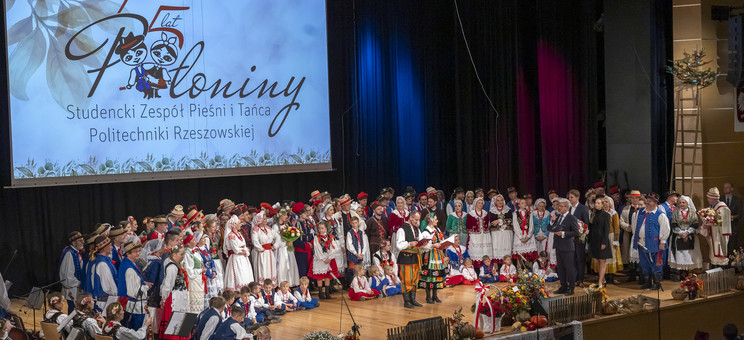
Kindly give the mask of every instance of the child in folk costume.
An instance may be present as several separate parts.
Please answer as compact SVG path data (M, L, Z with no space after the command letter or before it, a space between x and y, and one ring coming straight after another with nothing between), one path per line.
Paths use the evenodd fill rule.
M145 281L152 283L152 287L148 290L147 299L147 307L160 308L161 304L160 287L162 283L163 271L163 263L162 256L164 239L154 239L146 242L141 251L141 257L145 258L147 263L142 270L142 274ZM157 325L158 321L157 319L153 321Z
M193 233L187 232L182 244L187 247L183 261L181 264L188 276L189 282L188 292L189 290L189 297L190 311L196 313L201 312L205 307L204 301L205 299L205 289L207 281L206 274L206 269L202 264L202 260L197 247L197 240Z
M95 301L90 294L82 293L84 294L78 294L78 300L76 306L76 310L71 313L63 322L63 324L71 324L70 327L77 328L84 330L87 339L94 339L96 335L100 334L102 331L99 325L105 322L101 315L95 312Z
M118 301L124 305L123 316L123 323L127 328L140 329L145 318L147 303L146 299L149 288L154 284L145 281L141 272L135 261L139 259L142 248L142 244L131 242L123 245L122 252L124 257L120 265L117 286L118 293L120 297Z
M500 264L505 256L511 256L514 239L513 214L511 210L505 203L505 198L500 194L496 194L492 200L490 207L489 214L492 244L492 255L496 262Z
M62 294L55 293L50 295L47 299L47 304L49 307L43 318L43 322L58 325L60 325L67 320L64 319L68 318L68 315L62 312L63 307L62 300ZM43 339L44 335L43 329L40 333L40 335ZM73 305L73 312L74 310L74 303Z
M431 304L436 302L441 304L441 300L438 297L437 290L444 288L444 278L447 276L448 270L446 262L447 258L442 249L440 249L440 245L444 240L444 234L438 226L438 220L435 213L431 213L426 217L426 221L422 222L425 226L419 237L419 241L426 240L430 241L420 247L421 253L421 278L419 282L419 287L426 289L427 296L426 301ZM484 211L482 215L486 215Z
M484 256L482 260L483 264L480 269L479 276L479 280L484 283L494 283L499 282L498 270L494 265L490 257Z
M359 228L360 222L359 218L356 216L351 217L351 218L351 225L352 227L348 232L346 236L346 250L347 262L349 266L346 271L346 281L351 282L354 275L350 268L360 263L365 270L370 264L369 242L366 234Z
M409 219L410 213L406 206L405 200L402 196L398 196L395 201L395 209L389 214L387 223L388 229L388 234L391 235L391 243L396 245L397 239L397 230ZM393 255L397 257L397 253L395 249L392 251Z
M489 212L483 209L484 201L481 197L474 200L475 208L467 215L466 222L466 227L469 234L468 237L468 249L471 257L478 259L480 259L485 255L491 255L493 248L489 224ZM479 260L475 264L480 265Z
M96 307L100 310L105 311L106 306L118 300L118 295L116 279L118 277L118 273L111 260L110 256L112 249L111 240L105 236L98 236L95 242L96 246L91 258L88 275L91 281L92 294L96 300Z
M286 312L290 312L295 311L301 308L296 297L294 295L291 290L289 282L285 281L280 282L280 290L276 292L276 296L277 300L281 303L283 307Z
M386 296L384 290L388 283L384 276L377 266L371 266L368 270L369 277L371 288L380 292L380 296L384 297Z
M102 335L109 336L117 340L145 340L147 337L147 330L152 320L150 317L143 321L142 326L133 329L132 326L123 325L121 322L123 321L125 312L123 307L118 303L113 303L107 307L107 312L106 323L102 329Z
M533 273L537 275L541 279L545 280L547 282L553 282L558 280L558 276L553 269L550 262L549 258L549 254L545 251L541 251L539 255L539 259L533 263Z
M460 270L464 263L464 259L471 258L464 246L461 245L459 236L455 233L454 244L447 249L445 253L449 259L448 264L449 268L449 272L444 284L448 286L454 286L462 283L464 279L461 270Z
M208 250L206 244L210 238L202 233L197 233L195 238L198 240L195 254L199 255L203 266L205 269L204 276L206 277L205 304L204 308L208 309L210 305L209 301L214 297L219 296L219 288L218 277L214 260Z
M690 197L682 195L677 204L679 209L675 209L672 215L671 224L672 232L669 243L669 258L668 262L671 268L677 269L683 271L682 277L686 277L688 272L692 270L702 268L703 263L699 237L696 233L698 232L700 224L696 208Z
M447 217L445 233L447 235L451 235L458 234L460 239L461 244L467 244L468 240L468 232L466 227L467 211L463 211L463 202L460 200L454 200L454 211Z
M534 226L532 217L529 210L529 206L526 199L519 199L519 210L515 212L513 220L514 235L513 250L513 259L518 259L523 258L527 260L534 260L538 258L537 248L534 236Z
M474 285L478 282L479 278L478 273L473 266L473 262L471 258L467 258L464 263L461 269L460 269L462 273L463 277L463 285Z
M319 295L320 299L330 299L330 290L331 280L334 276L338 278L338 271L336 261L337 253L341 252L341 248L338 242L334 236L327 233L327 229L329 222L323 221L318 226L318 233L314 239L313 248L314 252L313 256L311 277L317 281L319 289Z
M382 273L378 272L377 267L370 267L370 275L374 281L374 275L380 275L381 280L380 284L381 288L373 288L377 289L385 296L391 296L399 294L401 291L401 282L397 274L393 269L393 267L388 265L383 267L384 269Z
M517 279L517 272L516 268L512 263L512 257L509 255L503 257L503 263L499 271L499 282L511 282Z
M234 290L238 290L243 287L254 281L253 270L249 260L250 252L246 244L244 236L240 232L241 225L248 222L250 215L248 207L243 204L234 207L232 211L232 216L227 222L225 227L226 233L224 239L224 246L223 250L224 254L228 256L225 274L225 289Z
M300 278L300 286L295 290L294 294L297 299L300 308L305 309L312 309L319 306L318 298L312 298L309 289L309 278L304 276Z
M262 282L267 279L273 282L277 282L277 264L275 251L281 243L281 239L277 231L267 225L267 218L266 213L262 211L254 216L253 222L252 237L253 246L257 251L257 258L254 264L258 275L258 282Z
M309 275L310 267L312 263L312 249L315 231L313 222L309 217L311 214L302 202L297 202L292 207L292 213L296 215L297 217L295 226L300 230L301 235L293 244L295 260L297 264L298 274L301 277Z
M219 219L216 214L209 214L204 218L206 244L201 248L207 251L212 260L214 267L215 279L209 279L213 287L217 289L217 294L221 294L224 289L224 268L222 260L219 254L221 236L219 230Z
M550 223L550 214L546 209L547 202L542 198L538 198L535 203L536 209L532 212L533 232L538 252L547 251L551 249L552 244L549 244L549 233L547 228Z
M212 335L220 325L223 319L222 316L225 310L226 302L224 298L220 296L209 299L209 307L199 314L197 318L195 327L192 338L194 340L209 340Z
M247 316L245 310L239 306L233 305L231 308L231 317L222 322L216 329L213 335L214 339L233 339L240 340L238 339L250 338L244 326L246 319L250 316Z
M351 285L348 294L352 301L364 301L370 298L375 298L380 295L380 291L376 290L371 287L371 280L365 276L365 271L363 265L357 263L354 268L355 270L355 276L351 282Z
M372 264L378 267L381 273L383 271L385 266L391 266L396 274L398 271L398 266L392 254L391 249L391 245L390 241L383 240L380 245L379 250L373 254L372 259Z
M336 268L337 271L342 272L346 267L346 250L345 235L343 229L343 225L338 223L338 220L333 218L335 210L332 203L327 203L321 210L321 222L318 224L326 223L326 228L328 236L332 236L337 243L337 247L338 251L333 252L333 257ZM315 250L314 255L315 257Z
M169 256L164 262L164 278L160 288L163 308L162 320L159 325L159 339L168 340L180 340L181 338L177 336L165 334L167 326L174 312L190 312L189 295L189 277L185 269L181 267L186 251L185 247L181 246L177 246L170 251Z
M267 307L266 307L271 314L278 316L286 314L286 311L281 301L277 297L274 287L274 283L269 279L265 279L261 291L261 296Z

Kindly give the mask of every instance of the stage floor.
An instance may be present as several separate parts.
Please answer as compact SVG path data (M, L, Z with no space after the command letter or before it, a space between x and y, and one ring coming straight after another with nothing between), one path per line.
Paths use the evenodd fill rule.
M411 321L439 316L450 317L454 310L461 308L466 321L473 323L473 315L469 310L475 299L474 286L457 286L443 290L438 294L443 303L430 305L425 303L425 291L418 290L418 301L425 306L412 309L404 309L401 295L365 301L347 302L357 324L361 325L362 339L386 339L387 329L405 325ZM282 323L269 325L273 339L299 339L310 331L325 330L334 334L347 333L353 324L346 309L343 305L340 293L336 293L331 300L323 300L318 308L310 311L301 311L289 313L282 317ZM639 284L634 282L606 286L610 299L623 298L640 294ZM32 310L20 307L23 302L19 300L12 300L12 312L20 315L23 319L26 327L31 328L34 323ZM684 302L673 301L671 295L671 290L678 287L679 283L668 281L663 282L664 291L658 292L662 301L661 306L663 307ZM559 287L558 283L546 283L547 288L551 292ZM36 330L43 315L43 310L36 313ZM657 291L646 291L644 295L657 299ZM585 294L582 288L575 291L576 295ZM503 287L506 283L497 283L492 286ZM604 318L595 317L595 321Z

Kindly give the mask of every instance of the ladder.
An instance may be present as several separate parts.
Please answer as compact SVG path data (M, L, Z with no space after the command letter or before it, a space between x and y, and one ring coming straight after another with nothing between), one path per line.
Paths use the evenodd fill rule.
M691 197L696 193L703 193L702 172L702 102L701 89L697 86L686 86L677 84L675 96L675 129L673 155L673 165L670 184L670 188Z

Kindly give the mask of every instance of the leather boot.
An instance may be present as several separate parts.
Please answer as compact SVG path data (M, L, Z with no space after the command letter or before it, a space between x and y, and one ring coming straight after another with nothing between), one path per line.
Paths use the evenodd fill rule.
M426 290L426 303L429 304L433 304L434 302L431 296L432 296L431 288L427 287Z
M634 263L629 263L628 266L629 266L628 273L628 277L627 282L636 281L637 279L637 271Z
M419 303L416 299L416 294L417 290L412 290L410 293L411 304L412 304L417 307L423 307L423 305Z
M639 273L638 278L638 284L643 285L641 286L645 285L646 279L647 278L643 273Z
M406 293L402 293L404 301L404 307L413 309L414 307L415 306L411 303L412 297L412 292L408 292Z
M438 289L436 288L432 288L433 292L432 293L432 300L437 303L441 303L442 301L438 298L437 293Z
M664 274L658 274L653 276L653 283L651 288L649 289L654 290L659 290L661 287L662 275Z
M643 285L639 288L646 290L644 289L648 289L652 288L653 282L652 275L644 275L640 276L643 277Z
M608 284L616 284L616 282L614 280L614 274L606 274L605 277L605 283Z

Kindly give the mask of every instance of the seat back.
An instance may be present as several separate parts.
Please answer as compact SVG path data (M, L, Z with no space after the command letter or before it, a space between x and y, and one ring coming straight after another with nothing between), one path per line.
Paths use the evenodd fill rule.
M41 330L42 330L44 334L44 339L47 340L59 340L61 339L60 334L57 330L57 324L45 322L40 322Z

